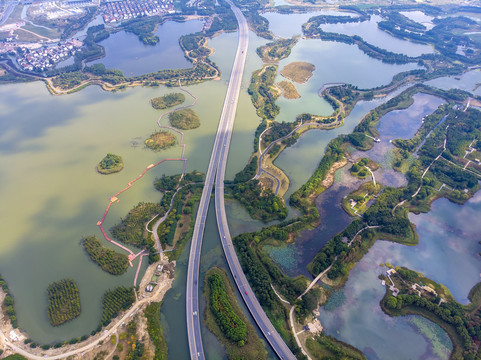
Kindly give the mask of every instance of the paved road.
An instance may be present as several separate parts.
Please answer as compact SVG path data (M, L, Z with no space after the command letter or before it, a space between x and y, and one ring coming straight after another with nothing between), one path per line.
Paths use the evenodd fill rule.
M198 286L198 279L202 237L204 230L215 174L218 170L216 184L216 211L219 230L227 259L237 285L250 311L269 342L281 359L296 359L275 330L262 309L250 287L237 259L232 243L227 224L224 205L224 176L230 142L237 104L248 47L248 28L246 20L239 9L229 2L239 24L239 41L221 116L207 173L203 192L201 198L195 224L190 253L187 279L186 298L186 306L187 328L189 340L189 348L192 359L205 359L202 342L199 317Z
M196 218L190 252L188 267L186 290L186 307L187 329L190 355L192 359L204 359L205 357L202 342L199 314L199 305L198 288L199 268L203 234L216 172L221 152L225 143L224 139L226 134L231 133L234 118L230 119L226 114L234 114L241 83L248 45L248 30L246 21L238 9L231 4L231 6L237 17L241 17L239 36L239 41L236 55L218 128L205 180L204 188L201 197ZM231 120L230 129L228 129L229 120Z
M233 10L239 25L239 47L232 71L231 78L221 117L221 123L227 122L226 132L222 139L220 146L220 157L217 172L215 191L215 203L217 223L222 244L227 261L237 286L246 305L260 329L278 356L282 359L295 359L295 357L272 325L258 301L247 280L242 269L233 246L231 236L229 230L225 211L224 200L224 178L233 126L244 66L246 54L248 38L248 29L246 20L240 10L231 4Z

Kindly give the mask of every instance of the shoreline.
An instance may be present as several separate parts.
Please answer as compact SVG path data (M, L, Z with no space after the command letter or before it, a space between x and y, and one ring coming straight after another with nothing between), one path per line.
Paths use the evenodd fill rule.
M148 304L152 302L161 302L167 292L172 286L176 261L169 262L166 257L158 262L152 264L147 268L139 286L140 290L136 294L137 299L129 309L120 313L117 317L111 320L110 324L95 335L89 335L86 340L73 344L65 344L58 348L53 348L45 350L39 346L32 349L29 344L25 344L22 340L29 339L27 332L19 328L13 329L9 319L3 312L0 312L0 348L4 348L3 355L7 356L17 353L30 359L38 360L41 359L61 359L72 356L76 359L83 359L87 353L93 350L97 351L97 345L106 345L110 344L110 336L117 334L123 325L133 319L133 315L139 312L143 312ZM169 266L173 268L171 274L162 273L159 283L154 291L149 296L145 289L158 265ZM9 340L11 331L14 331L18 337L18 340L14 341ZM3 301L5 294L0 288L0 301ZM148 337L147 329L143 329L142 336Z

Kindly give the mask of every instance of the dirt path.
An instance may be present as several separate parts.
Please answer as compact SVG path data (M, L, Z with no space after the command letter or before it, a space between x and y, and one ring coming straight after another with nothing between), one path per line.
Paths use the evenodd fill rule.
M124 323L128 322L131 317L145 306L152 301L158 302L162 300L166 292L171 288L173 280L166 276L164 281L158 285L152 295L135 302L130 308L115 319L101 332L89 338L81 343L65 346L58 349L43 350L39 348L32 349L25 344L16 342L12 342L8 339L7 332L12 331L11 327L3 326L0 330L0 344L3 344L8 349L21 355L26 357L31 360L57 360L66 358L70 356L75 356L90 351L102 342L109 341L111 335L116 334L119 327ZM0 323L9 319L4 319L4 315L0 313ZM157 266L155 264L150 266Z

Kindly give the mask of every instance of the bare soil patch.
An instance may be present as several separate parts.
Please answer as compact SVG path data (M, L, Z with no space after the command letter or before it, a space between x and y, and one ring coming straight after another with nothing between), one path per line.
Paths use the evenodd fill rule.
M284 67L281 71L281 75L297 83L304 83L308 81L312 74L315 69L315 65L305 62L292 62Z

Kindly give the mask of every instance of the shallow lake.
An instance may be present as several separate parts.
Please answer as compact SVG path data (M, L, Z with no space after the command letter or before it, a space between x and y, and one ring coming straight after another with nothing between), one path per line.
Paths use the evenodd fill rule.
M378 265L387 261L395 266L404 266L422 273L435 281L447 286L457 301L465 304L469 302L467 296L471 288L481 280L481 263L479 237L481 226L477 220L481 209L481 193L478 193L464 205L454 204L445 199L436 200L428 214L410 215L410 219L416 226L420 238L418 246L410 247L378 240L366 256L353 269L341 295L337 295L334 299L341 299L337 305L326 305L327 309L321 308L320 320L326 328L326 332L363 350L369 359L423 359L448 358L452 346L449 338L432 323L426 323L435 330L428 340L416 334L413 325L413 317L391 318L383 313L379 306L379 302L385 291L377 276L386 270Z
M144 45L137 36L132 33L121 31L113 34L108 38L98 44L105 48L106 56L87 64L102 63L109 69L117 69L122 70L125 76L134 76L166 69L174 69L189 68L193 65L186 59L178 41L180 36L197 32L201 30L203 25L202 21L196 20L192 20L183 23L179 22L169 21L159 26L155 34L161 39L156 45Z
M368 43L395 53L399 53L415 57L420 55L434 52L432 46L412 42L405 40L399 39L378 28L378 23L384 19L377 15L373 15L369 21L355 23L337 24L329 24L321 25L321 29L326 32L339 33L349 35L357 35L361 37Z

